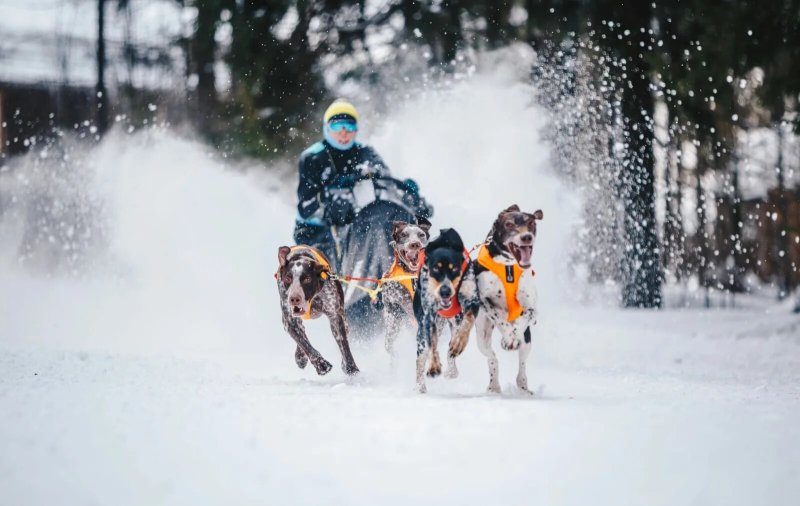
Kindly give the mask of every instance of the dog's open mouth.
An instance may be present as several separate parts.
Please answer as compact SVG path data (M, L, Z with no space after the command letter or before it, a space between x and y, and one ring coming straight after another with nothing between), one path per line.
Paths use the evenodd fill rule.
M422 250L415 250L407 249L400 252L408 267L415 271L418 270L419 265L420 251Z
M305 310L306 309L301 306L297 305L292 305L291 308L291 312L293 317L299 317L305 314Z
M440 309L446 310L450 309L453 305L453 303L454 297L445 298L439 298L439 303Z
M532 245L518 245L512 242L509 242L508 245L510 251L519 265L524 268L528 268L531 264L532 250L533 249Z

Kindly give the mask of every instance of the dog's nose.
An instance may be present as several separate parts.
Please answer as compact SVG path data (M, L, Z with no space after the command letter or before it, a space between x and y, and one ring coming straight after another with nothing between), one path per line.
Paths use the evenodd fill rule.
M442 286L439 291L440 296L443 298L447 299L451 297L452 295L452 289L448 286Z
M289 301L290 305L297 306L301 305L302 300L300 296L298 295L292 295L289 297Z
M529 233L524 234L520 236L520 241L523 243L527 244L531 244L533 241L533 234Z
M418 250L422 248L422 244L419 242L413 242L409 244L408 243L408 248L412 250Z

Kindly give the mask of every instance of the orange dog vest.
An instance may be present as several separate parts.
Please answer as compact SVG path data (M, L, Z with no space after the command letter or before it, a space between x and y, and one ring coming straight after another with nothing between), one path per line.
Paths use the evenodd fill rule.
M512 322L522 315L523 309L517 298L517 292L522 274L524 273L523 269L517 264L507 265L496 262L491 256L485 244L480 247L477 259L478 264L490 271L498 277L503 284L508 311L507 321ZM536 275L533 271L531 275Z
M394 260L388 272L382 277L381 284L390 281L394 281L400 283L409 293L413 300L415 293L415 280L407 277L414 274L414 273L407 271L399 261L398 254L395 252ZM418 260L418 265L422 265L424 261L424 251L421 251Z

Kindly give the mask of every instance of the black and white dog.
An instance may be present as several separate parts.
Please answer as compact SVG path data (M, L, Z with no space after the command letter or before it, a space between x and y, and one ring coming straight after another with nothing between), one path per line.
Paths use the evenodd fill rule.
M428 242L431 223L420 217L417 224L413 224L402 221L393 221L392 243L394 250L394 261L390 268L384 275L385 281L379 297L386 329L385 342L386 350L393 355L394 351L394 343L402 327L411 324L414 318L413 309L413 300L416 290L418 274L424 260L424 249Z
M345 314L343 291L339 282L331 278L330 264L326 257L318 250L309 246L298 246L292 247L282 246L278 251L279 268L276 274L284 328L297 343L295 358L297 366L304 369L310 359L319 375L327 374L332 367L311 344L306 336L302 320L315 319L324 314L329 319L331 330L342 355L342 370L350 376L359 372L349 347Z
M542 210L537 210L533 214L521 212L517 205L513 205L500 213L495 222L484 245L480 249L474 267L480 304L480 310L475 321L478 347L488 360L490 380L487 391L499 393L501 389L498 376L498 362L491 343L493 328L498 327L501 333L501 347L506 350L518 350L519 368L516 380L517 386L523 391L530 393L527 380L526 361L531 349L531 327L537 321L537 294L534 284L534 273L531 266L531 258L536 236L537 221L543 218ZM457 342L453 344L463 347L466 343ZM461 334L459 339L467 339L468 335Z
M447 376L455 377L459 374L454 360L463 349L463 346L453 346L454 342L466 344L468 334L474 323L479 307L479 302L474 273L462 240L458 233L452 229L443 229L438 237L430 241L425 249L425 256L423 266L420 271L418 285L413 302L414 313L418 322L417 339L416 383L419 393L426 393L425 376L425 369L429 356L432 355L427 374L433 378L441 373L441 364L438 353L438 339L446 325L450 327L451 339Z

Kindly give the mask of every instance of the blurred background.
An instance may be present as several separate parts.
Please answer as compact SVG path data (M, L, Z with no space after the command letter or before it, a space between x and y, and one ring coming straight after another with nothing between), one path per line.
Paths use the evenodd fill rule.
M200 140L210 153L250 173L269 172L286 186L279 191L292 204L298 153L319 137L322 112L331 100L342 95L358 103L371 125L381 125L409 100L468 81L490 59L513 60L530 104L544 120L513 125L547 144L548 169L580 197L579 221L569 224L572 277L593 286L626 307L737 305L736 294L753 293L790 302L800 283L800 151L798 108L800 85L800 0L668 0L624 2L600 0L363 0L1 0L0 5L0 220L19 212L19 183L39 171L60 167L61 190L28 200L35 231L26 230L13 252L20 263L34 265L46 248L45 268L80 272L81 252L102 240L103 227L77 218L64 225L63 216L95 216L103 202L68 198L64 187L81 187L81 153L112 135L131 135L143 130L160 130ZM477 141L504 120L471 110L472 103L462 104ZM383 140L413 151L400 132L388 138L384 127Z

